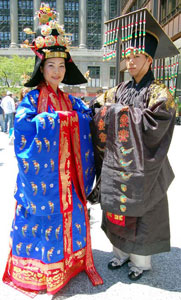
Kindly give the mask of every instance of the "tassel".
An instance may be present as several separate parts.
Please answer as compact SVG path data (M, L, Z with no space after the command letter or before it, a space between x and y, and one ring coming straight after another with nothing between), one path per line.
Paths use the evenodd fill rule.
M121 29L122 33L121 39L122 43L122 58L126 57L125 56L125 51L124 47L125 43L124 45L125 41L125 33L124 22L124 18L122 18L122 25Z
M140 12L139 28L139 50L138 48L139 53L141 53L141 49L142 49L141 43L142 29L142 12Z
M144 11L143 24L143 40L142 51L144 55L145 52L145 42L146 28L146 10Z
M136 45L137 37L138 23L138 13L136 13L136 17L135 28L135 38L134 51L134 55L136 55Z

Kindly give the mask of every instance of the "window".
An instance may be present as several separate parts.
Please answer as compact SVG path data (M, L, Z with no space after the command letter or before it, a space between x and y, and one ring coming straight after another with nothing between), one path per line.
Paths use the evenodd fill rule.
M0 38L0 46L1 48L5 48L9 47L10 43L10 18L9 13L10 15L9 6L9 0L7 1L3 0L5 1L0 1L1 16L0 17L0 31L1 29Z
M45 2L49 4L50 8L54 8L56 11L56 1L49 0L49 1L46 2L45 0ZM61 0L56 0L59 1Z
M7 31L3 32L0 32L0 40L1 48L9 47L10 43L10 32L5 32Z
M65 32L68 33L72 34L71 39L72 43L70 44L73 46L78 46L79 42L79 0L65 0L64 5L64 24Z
M0 2L0 9L9 9L10 5L10 2L9 4L10 0L3 0L1 1ZM2 13L2 12L1 11L1 13Z
M18 3L18 33L19 43L20 45L23 41L27 39L31 40L31 37L26 35L23 31L25 27L29 27L29 28L33 29L33 4L32 6L33 1L28 0L24 0L24 1L19 0Z
M131 7L130 11L134 11L139 9L143 7L144 7L144 2L145 4L146 0L137 0L133 3L135 4Z
M114 87L116 84L116 68L114 67L110 67L110 87Z
M173 11L176 7L176 0L169 0L168 3L168 13L172 13Z
M166 12L167 0L163 0L161 1L161 5L160 14L161 20L164 20L166 17Z
M175 14L181 10L181 4L180 0L161 0L160 4L160 20L162 24L166 23L169 19L173 17Z
M179 55L179 66L177 78L176 93L176 97L180 96L181 97L181 55ZM180 99L181 102L181 98Z
M96 67L88 66L89 74L89 75L91 79L88 83L88 86L91 87L100 87L100 67Z
M118 8L118 0L109 0L110 9L109 10L109 19L112 19L118 16L119 15Z
M91 1L93 0L87 0L87 45L89 49L100 49L102 46L101 42L102 38L101 34L102 20L102 2L101 0L97 0Z

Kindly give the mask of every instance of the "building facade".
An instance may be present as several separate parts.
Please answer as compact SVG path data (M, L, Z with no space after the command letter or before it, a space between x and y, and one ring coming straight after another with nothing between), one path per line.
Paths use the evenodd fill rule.
M120 15L119 0L58 0L56 1L48 0L50 7L55 9L59 14L58 20L60 24L64 24L65 31L71 34L72 47L71 52L72 57L84 75L88 70L90 79L86 85L76 86L72 87L64 86L64 90L71 92L76 92L86 96L94 96L97 90L101 88L104 90L115 85L115 61L111 61L108 63L103 63L103 59L104 32L105 34L104 22L109 19ZM39 9L41 2L40 0L0 0L0 55L13 55L32 56L34 55L32 51L28 49L24 49L20 48L21 43L28 38L23 31L24 27L29 27L35 30L38 24L36 19L34 19L34 14Z
M121 73L117 77L116 70L116 65L120 61L113 59L107 62L103 62L105 35L105 27L104 22L115 17L146 6L152 13L179 49L181 49L181 0L56 0L58 1L48 0L50 7L55 9L59 14L59 23L64 25L66 33L71 33L72 45L71 53L72 57L84 75L88 70L90 78L87 84L73 87L63 86L64 90L86 96L94 96L96 92L101 89L105 90L116 85L118 82L129 78L128 73L124 72L125 68L124 63L121 63ZM23 30L26 26L35 30L38 24L34 16L35 12L39 10L41 0L0 0L0 55L10 56L14 55L30 56L34 55L31 50L20 48L20 45L27 37ZM181 95L181 62L180 64L179 74L177 82L177 96Z

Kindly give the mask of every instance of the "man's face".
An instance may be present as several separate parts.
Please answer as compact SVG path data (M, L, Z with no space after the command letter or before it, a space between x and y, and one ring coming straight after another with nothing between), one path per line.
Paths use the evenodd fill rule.
M148 57L141 53L136 53L134 56L133 51L132 51L130 55L126 58L125 57L126 65L127 69L129 73L133 78L134 76L135 81L138 83L143 77L147 72L149 68L152 61L151 57Z

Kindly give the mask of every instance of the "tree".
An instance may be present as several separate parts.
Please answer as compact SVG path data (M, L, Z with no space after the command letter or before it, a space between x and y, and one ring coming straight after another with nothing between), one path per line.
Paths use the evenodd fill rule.
M6 88L6 87L10 87L14 88L18 86L22 86L22 78L21 76L25 75L29 75L32 73L34 64L34 58L30 57L22 57L15 55L10 58L2 56L0 58L0 86Z

